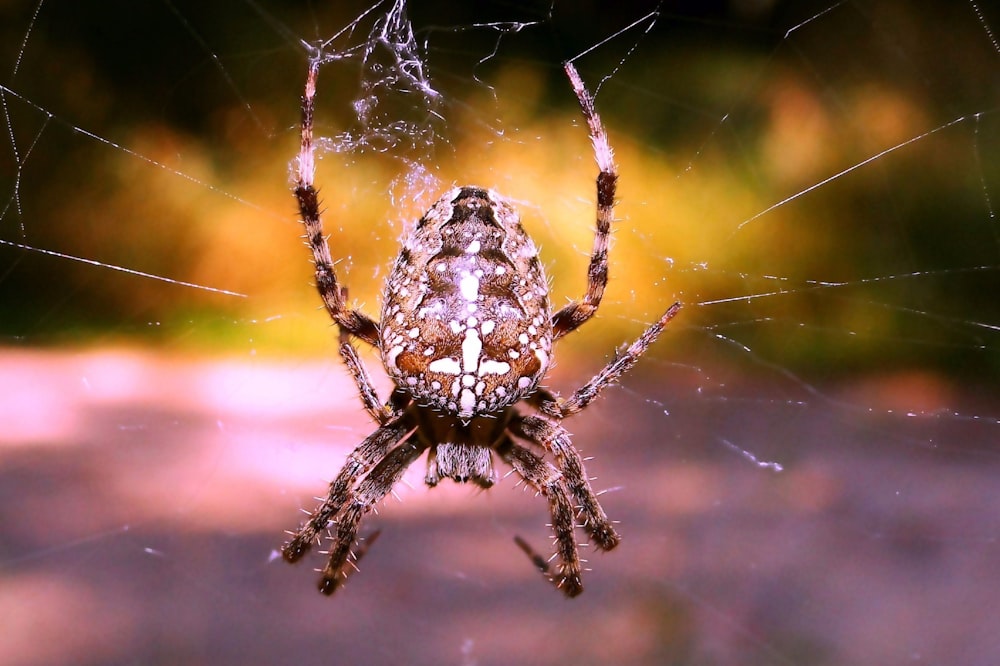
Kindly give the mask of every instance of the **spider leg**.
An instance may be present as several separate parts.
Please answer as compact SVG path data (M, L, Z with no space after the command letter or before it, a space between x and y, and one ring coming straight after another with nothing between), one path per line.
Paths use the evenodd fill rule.
M385 456L391 447L403 438L410 431L410 426L402 421L397 421L381 427L361 443L348 457L347 461L336 478L330 483L328 496L310 515L309 519L293 534L291 539L282 547L282 555L286 561L294 563L303 557L317 540L317 536L329 523L332 517L338 513L350 497L358 478Z
M307 243L312 252L315 266L316 285L328 313L340 328L374 346L378 346L378 324L358 309L347 309L343 290L338 283L328 243L323 230L318 193L314 186L315 162L313 131L316 85L319 63L313 60L309 67L301 111L301 145L298 161L297 180L294 192L305 228Z
M319 590L324 594L331 595L348 575L345 566L348 562L352 547L357 537L358 527L363 516L388 494L411 463L427 449L426 445L417 438L411 438L388 453L372 470L358 486L350 501L339 510L334 519L335 526L332 530L333 544L329 552L329 558L318 585Z
M341 327L340 332L339 353L345 363L358 390L364 408L381 427L399 416L402 409L389 403L381 403L366 367L351 342L349 333Z
M622 354L618 355L589 381L577 390L568 398L564 399L545 389L541 389L527 400L545 414L557 419L561 419L581 411L597 398L603 389L614 382L631 368L654 342L681 308L681 303L674 303L659 319L642 333Z
M599 170L596 182L597 198L596 229L593 248L587 274L587 290L582 300L569 303L552 316L554 341L578 328L594 315L601 302L608 280L608 254L611 224L613 220L618 174L606 131L595 109L593 98L587 90L572 63L566 61L564 68L577 97L587 123Z
M540 445L555 457L565 485L576 502L583 520L582 526L594 540L597 547L603 550L611 550L619 544L620 538L592 489L587 478L582 459L577 451L571 444L568 432L558 424L538 416L526 416L511 423L510 430L516 435Z
M556 573L551 573L546 563L540 563L532 558L549 580L570 597L575 597L583 591L580 560L574 534L575 516L562 475L555 467L536 454L508 438L498 449L498 453L529 484L547 498L550 506L552 526L556 539L556 548L560 564ZM519 543L525 552L533 553L530 548L526 548Z
M540 572L552 581L551 570L547 559L539 553L524 539L518 535L514 535L515 544L525 553Z

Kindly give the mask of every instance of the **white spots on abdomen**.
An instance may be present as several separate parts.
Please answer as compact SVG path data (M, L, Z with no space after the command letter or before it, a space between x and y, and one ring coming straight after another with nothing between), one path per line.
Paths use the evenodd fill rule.
M391 364L397 368L396 361L400 353L404 352L404 347L398 345L391 348L387 356L386 360L387 364Z
M547 367L548 363L548 354L544 351L540 349L534 349L534 353L536 357L540 363L541 367Z
M450 394L457 400L448 404L449 409L455 409L460 417L469 418L499 402L505 402L510 392L507 383L515 379L506 380L506 376L512 372L512 364L506 360L484 357L484 337L494 332L497 327L495 320L480 321L474 317L468 317L465 322L450 321L450 328L455 334L463 333L459 357L449 356L437 358L427 364L427 371L455 377L450 382ZM517 380L517 388L521 391L535 384L532 378L522 377ZM442 382L435 380L431 383L440 387Z
M463 366L463 370L467 373L475 371L478 367L483 345L478 330L471 328L467 328L465 339L462 344Z
M447 358L440 358L433 361L428 365L428 371L452 375L459 375L461 371L461 367L455 359L445 357Z
M509 363L501 361L497 361L489 359L483 359L479 365L478 374L481 376L487 374L503 375L510 371L511 367Z
M471 417L475 412L476 398L473 392L469 389L464 389L461 394L459 415L463 417Z
M467 273L460 278L459 285L459 289L462 296L466 301L475 302L479 297L480 280L475 274Z

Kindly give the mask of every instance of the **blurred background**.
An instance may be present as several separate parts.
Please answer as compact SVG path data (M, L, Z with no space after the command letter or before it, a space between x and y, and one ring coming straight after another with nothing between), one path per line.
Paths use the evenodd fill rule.
M1000 285L1000 8L983 2L666 2L249 2L5 2L0 10L0 430L0 661L13 664L280 663L994 664L1000 659L998 464ZM338 270L356 304L377 317L382 283L408 227L450 186L469 183L494 188L519 203L524 225L540 246L556 305L582 295L593 230L596 163L561 62L573 57L605 121L621 174L610 283L599 317L559 345L548 385L568 394L678 299L685 308L635 370L584 413L566 422L625 540L615 552L588 556L587 592L569 602L553 591L512 542L518 534L544 552L550 544L546 503L506 478L488 493L452 484L426 489L421 461L364 529L382 534L344 590L328 600L313 589L321 555L290 568L276 551L358 443L373 429L336 354L335 332L320 306L291 191L307 45L324 44L317 112L324 219ZM389 391L376 355L365 352L383 396Z

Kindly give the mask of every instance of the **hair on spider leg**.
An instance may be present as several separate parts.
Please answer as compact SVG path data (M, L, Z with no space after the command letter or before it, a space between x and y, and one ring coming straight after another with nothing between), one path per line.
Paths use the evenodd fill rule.
M317 587L321 593L328 596L338 589L348 578L351 572L361 572L358 563L367 553L378 538L381 533L381 529L377 529L366 536L357 538L345 559L344 564L334 576L325 576L326 570L321 568L314 569L314 571L324 573L323 577L318 582ZM322 554L329 555L332 551L318 551ZM335 541L334 536L330 539Z
M355 570L359 570L356 564L364 557L381 534L381 529L377 529L369 534L365 537L360 537L351 553L349 560Z

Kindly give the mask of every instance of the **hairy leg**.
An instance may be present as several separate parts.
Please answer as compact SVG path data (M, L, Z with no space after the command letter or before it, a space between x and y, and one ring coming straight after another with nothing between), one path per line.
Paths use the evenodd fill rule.
M603 389L613 383L634 366L639 359L654 342L681 308L681 303L674 303L668 310L622 353L618 355L589 381L577 390L568 398L564 399L545 389L541 389L527 400L549 417L561 419L581 411L597 398Z
M313 132L316 86L319 62L314 60L310 65L302 101L301 140L295 194L306 233L306 241L313 255L316 285L328 313L340 328L374 346L378 345L378 324L361 311L347 308L344 296L345 292L338 283L330 250L323 230L318 193L314 185L315 167Z
M586 89L574 66L567 61L564 67L582 109L589 131L599 169L599 173L596 181L597 199L596 225L594 242L587 274L587 290L582 300L571 302L555 313L552 320L554 339L558 339L582 325L594 315L601 302L608 280L608 254L611 224L613 220L618 174L606 131L595 109L593 98Z
M383 403L379 398L366 368L357 351L351 343L349 333L342 328L340 332L339 352L353 379L358 390L364 408L380 426L388 423L399 416L402 409L389 403Z
M348 572L345 568L349 558L352 546L357 538L358 527L363 516L388 494L399 480L407 468L427 447L416 438L411 438L391 451L378 463L358 486L350 499L335 516L332 530L333 542L329 552L328 562L322 573L318 586L319 590L327 595L332 594L347 576Z
M575 597L583 591L580 560L574 533L575 523L575 514L560 472L542 458L524 447L509 440L497 451L527 483L540 492L549 502L553 529L556 541L556 551L560 562L557 573L549 574L547 566L542 570L552 582L569 597Z
M396 422L380 428L367 438L349 455L346 463L329 487L328 497L310 515L309 519L293 534L291 539L282 547L283 558L289 562L296 562L304 556L317 540L318 534L326 527L333 516L338 513L351 496L357 480L374 465L385 457L390 448L404 437L410 428L404 423Z
M593 538L597 547L603 550L612 550L620 541L620 537L613 527L588 481L581 457L571 443L568 432L558 424L537 416L527 416L520 420L512 422L509 428L515 435L539 444L555 457L565 485L576 502L583 520L582 526Z

